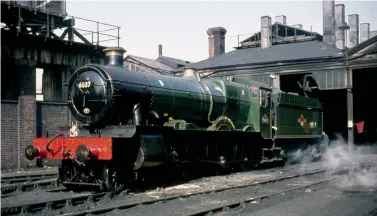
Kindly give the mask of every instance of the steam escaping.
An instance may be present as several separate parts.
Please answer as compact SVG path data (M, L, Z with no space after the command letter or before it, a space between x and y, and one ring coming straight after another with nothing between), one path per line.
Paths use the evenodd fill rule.
M348 173L346 178L342 178L336 183L336 187L344 191L348 190L356 191L373 190L377 190L377 143L360 146L356 146L350 151L347 141L345 139L338 135L336 139L332 141L326 152L322 157L322 160L318 162L318 166L335 170L329 175L334 175L341 170L347 169ZM301 158L298 160L291 160L290 163L294 162L299 163L299 169L303 169L311 163L313 163L313 158L311 154L314 148L310 147L301 152Z

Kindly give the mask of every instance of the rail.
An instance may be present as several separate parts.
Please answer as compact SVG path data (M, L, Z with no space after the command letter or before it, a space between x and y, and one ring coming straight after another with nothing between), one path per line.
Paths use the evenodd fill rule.
M13 30L19 33L25 33L57 39L64 40L68 37L68 41L73 42L79 42L72 36L75 35L84 43L98 46L106 42L112 41L116 40L119 48L120 32L120 27L114 25L70 15L57 13L51 11L18 4L13 2L1 1L2 7L1 12L2 22L6 25L1 27L5 30ZM65 28L65 29L61 34L61 36L56 35L56 30L61 30ZM81 28L75 27L76 23L80 23Z
M58 182L57 178L52 178L50 179L43 179L38 181L30 182L25 182L17 184L16 183L10 184L3 184L2 182L1 189L1 198L4 198L10 196L19 195L25 192L31 191L35 189L50 188L55 188L58 186Z
M167 196L159 198L156 197L140 201L141 200L130 200L125 203L124 199L127 198L123 192L119 194L111 192L90 193L65 197L65 198L59 196L54 200L41 201L34 203L18 205L19 204L11 205L6 207L2 206L1 214L36 213L46 208L53 210L58 210L67 207L72 207L72 204L78 205L86 201L91 203L94 202L98 202L103 199L113 200L112 205L105 206L77 212L73 211L65 213L61 212L65 216L77 216L91 214L99 214L108 213L116 209L120 209L125 210L140 205L151 205L159 202L163 202L202 195L218 193L235 189L248 188L253 188L257 186L273 184L286 181L291 179L292 180L303 177L323 174L334 170L332 169L323 169L319 170L293 174L287 176L268 179L260 181L255 181L244 184L221 188L217 188L193 192Z

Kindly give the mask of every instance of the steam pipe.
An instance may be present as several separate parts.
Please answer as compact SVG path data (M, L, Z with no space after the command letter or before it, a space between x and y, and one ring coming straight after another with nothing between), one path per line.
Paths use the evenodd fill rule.
M63 133L60 133L54 136L54 137L50 139L46 145L46 150L49 152L53 151L52 150L50 147L50 143L51 145L52 141L61 136L63 136Z
M142 113L141 109L140 104L136 104L134 107L133 112L133 120L134 124L138 126L142 124Z

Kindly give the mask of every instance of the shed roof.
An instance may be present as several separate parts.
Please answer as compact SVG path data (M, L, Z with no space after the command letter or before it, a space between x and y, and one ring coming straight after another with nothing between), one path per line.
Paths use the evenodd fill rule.
M356 46L348 50L348 55L352 56L353 55L365 49L366 48L370 48L367 50L364 51L368 53L376 52L376 46L372 46L370 45L376 44L377 40L377 35L373 37L372 37Z
M159 61L161 59L165 59L174 63L178 65L187 65L191 63L192 62L180 59L170 57L166 56L161 56L156 60Z
M151 59L137 56L131 55L129 55L125 58L131 58L147 66L152 68L157 69L168 71L172 71L174 69L170 67L155 60L156 59Z
M211 58L195 63L187 65L183 68L204 69L212 69L225 67L245 65L256 64L262 64L266 63L290 61L299 60L321 58L328 57L332 57L339 53L343 52L342 51L329 45L325 43L320 41L314 40L315 41L298 42L294 43L280 44L274 45L269 48L264 48L258 47L236 50ZM182 71L183 67L175 70L177 72Z

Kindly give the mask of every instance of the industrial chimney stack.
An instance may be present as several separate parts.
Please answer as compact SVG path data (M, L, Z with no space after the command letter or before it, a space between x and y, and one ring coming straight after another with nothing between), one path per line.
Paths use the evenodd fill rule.
M227 30L225 28L221 27L215 27L213 28L209 28L207 31L209 43L209 58L215 57L217 56L225 53L225 35L227 32Z
M162 47L161 43L158 47L159 57L163 56L162 55Z
M334 1L328 1L324 0L323 3L323 41L331 46L335 47L336 43L334 42L336 41L335 36L335 6Z
M280 15L275 17L275 22L278 22L284 25L286 25L286 16L284 15Z
M351 48L358 45L359 43L359 15L357 14L351 14L353 15L348 15L348 24L350 27L348 34L348 48Z
M360 43L361 43L369 39L370 37L369 38L370 34L370 24L368 23L361 23L360 26Z
M261 48L268 48L272 46L272 30L271 17L267 16L263 16L262 18L261 16Z
M335 30L336 48L341 49L341 50L345 49L345 30L342 30L338 28L346 24L345 21L345 5L343 4L338 4L336 5L335 6L335 24L336 28Z

